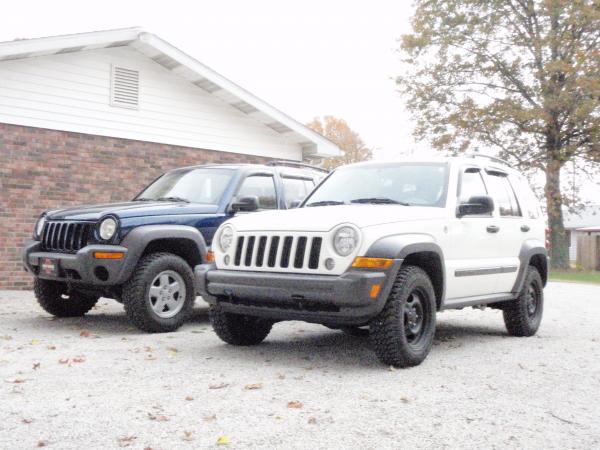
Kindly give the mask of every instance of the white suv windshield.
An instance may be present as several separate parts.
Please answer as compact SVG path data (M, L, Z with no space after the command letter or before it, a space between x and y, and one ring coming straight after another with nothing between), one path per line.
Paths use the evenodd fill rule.
M139 194L136 200L140 201L147 200L175 200L207 204L218 204L233 175L233 171L229 169L207 169L181 169L168 172L162 176L146 188L143 192Z
M389 164L358 166L339 169L330 175L307 200L304 206L313 206L358 203L397 204L420 206L444 207L446 202L448 178L448 165L441 163L405 163Z

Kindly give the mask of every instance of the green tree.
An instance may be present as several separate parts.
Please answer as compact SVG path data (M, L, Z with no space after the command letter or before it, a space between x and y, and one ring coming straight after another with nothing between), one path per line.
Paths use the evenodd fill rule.
M323 119L316 117L307 126L335 143L342 150L342 156L327 159L324 163L324 167L330 169L341 165L368 160L372 158L373 150L365 144L357 132L353 131L343 119L339 119L333 116L325 115Z
M401 52L408 71L397 78L399 89L406 97L408 107L417 121L415 137L430 141L435 148L455 153L491 148L523 170L536 170L545 172L544 190L551 237L552 266L559 268L568 267L568 244L563 222L563 205L569 205L569 199L561 191L561 175L567 163L577 161L580 167L596 170L600 157L600 0L417 0L415 13L412 19L413 33L401 37Z

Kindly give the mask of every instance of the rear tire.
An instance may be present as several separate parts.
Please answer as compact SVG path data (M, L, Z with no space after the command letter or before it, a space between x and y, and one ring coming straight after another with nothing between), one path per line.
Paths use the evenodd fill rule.
M160 252L147 255L140 260L131 278L123 285L122 298L128 318L139 330L153 333L170 332L177 330L186 321L190 314L196 297L192 270L182 258L173 254Z
M271 330L273 323L272 321L258 317L224 312L220 306L211 304L209 312L210 321L215 332L221 340L229 344L239 346L251 346L260 344L268 335Z
M401 368L419 365L428 355L432 346L435 332L436 320L436 298L432 284L428 276L421 268L413 266L405 266L400 269L385 306L379 315L370 324L370 334L375 352L382 363Z
M513 336L520 337L526 337L533 336L539 328L543 313L543 305L544 301L543 292L543 282L537 269L533 266L529 266L527 272L525 282L522 291L517 299L506 304L503 309L503 314L504 320L508 333Z
M100 297L73 291L69 291L66 283L35 278L34 283L34 292L40 306L47 312L57 317L65 318L70 317L80 317L86 314L97 302Z

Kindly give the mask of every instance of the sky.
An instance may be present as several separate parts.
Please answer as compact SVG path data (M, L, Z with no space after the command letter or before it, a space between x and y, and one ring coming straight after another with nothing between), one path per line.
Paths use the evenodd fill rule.
M412 136L413 125L395 88L393 80L400 69L397 38L410 31L411 0L376 0L364 1L314 0L295 1L285 0L153 1L104 0L92 2L55 0L43 1L21 0L4 5L0 21L0 41L136 26L142 26L304 124L316 116L333 115L344 119L375 151L375 158L391 158L411 151L416 147Z

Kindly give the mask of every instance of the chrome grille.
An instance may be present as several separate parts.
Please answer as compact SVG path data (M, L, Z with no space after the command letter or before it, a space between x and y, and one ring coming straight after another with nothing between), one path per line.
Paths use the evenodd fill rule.
M250 268L272 268L277 269L281 268L306 269L318 270L323 238L316 236L274 236L256 235L245 236L241 235L237 239L233 261L235 267Z
M68 253L74 253L87 245L93 233L94 223L86 222L54 221L45 223L41 238L41 245L43 250L50 251Z

